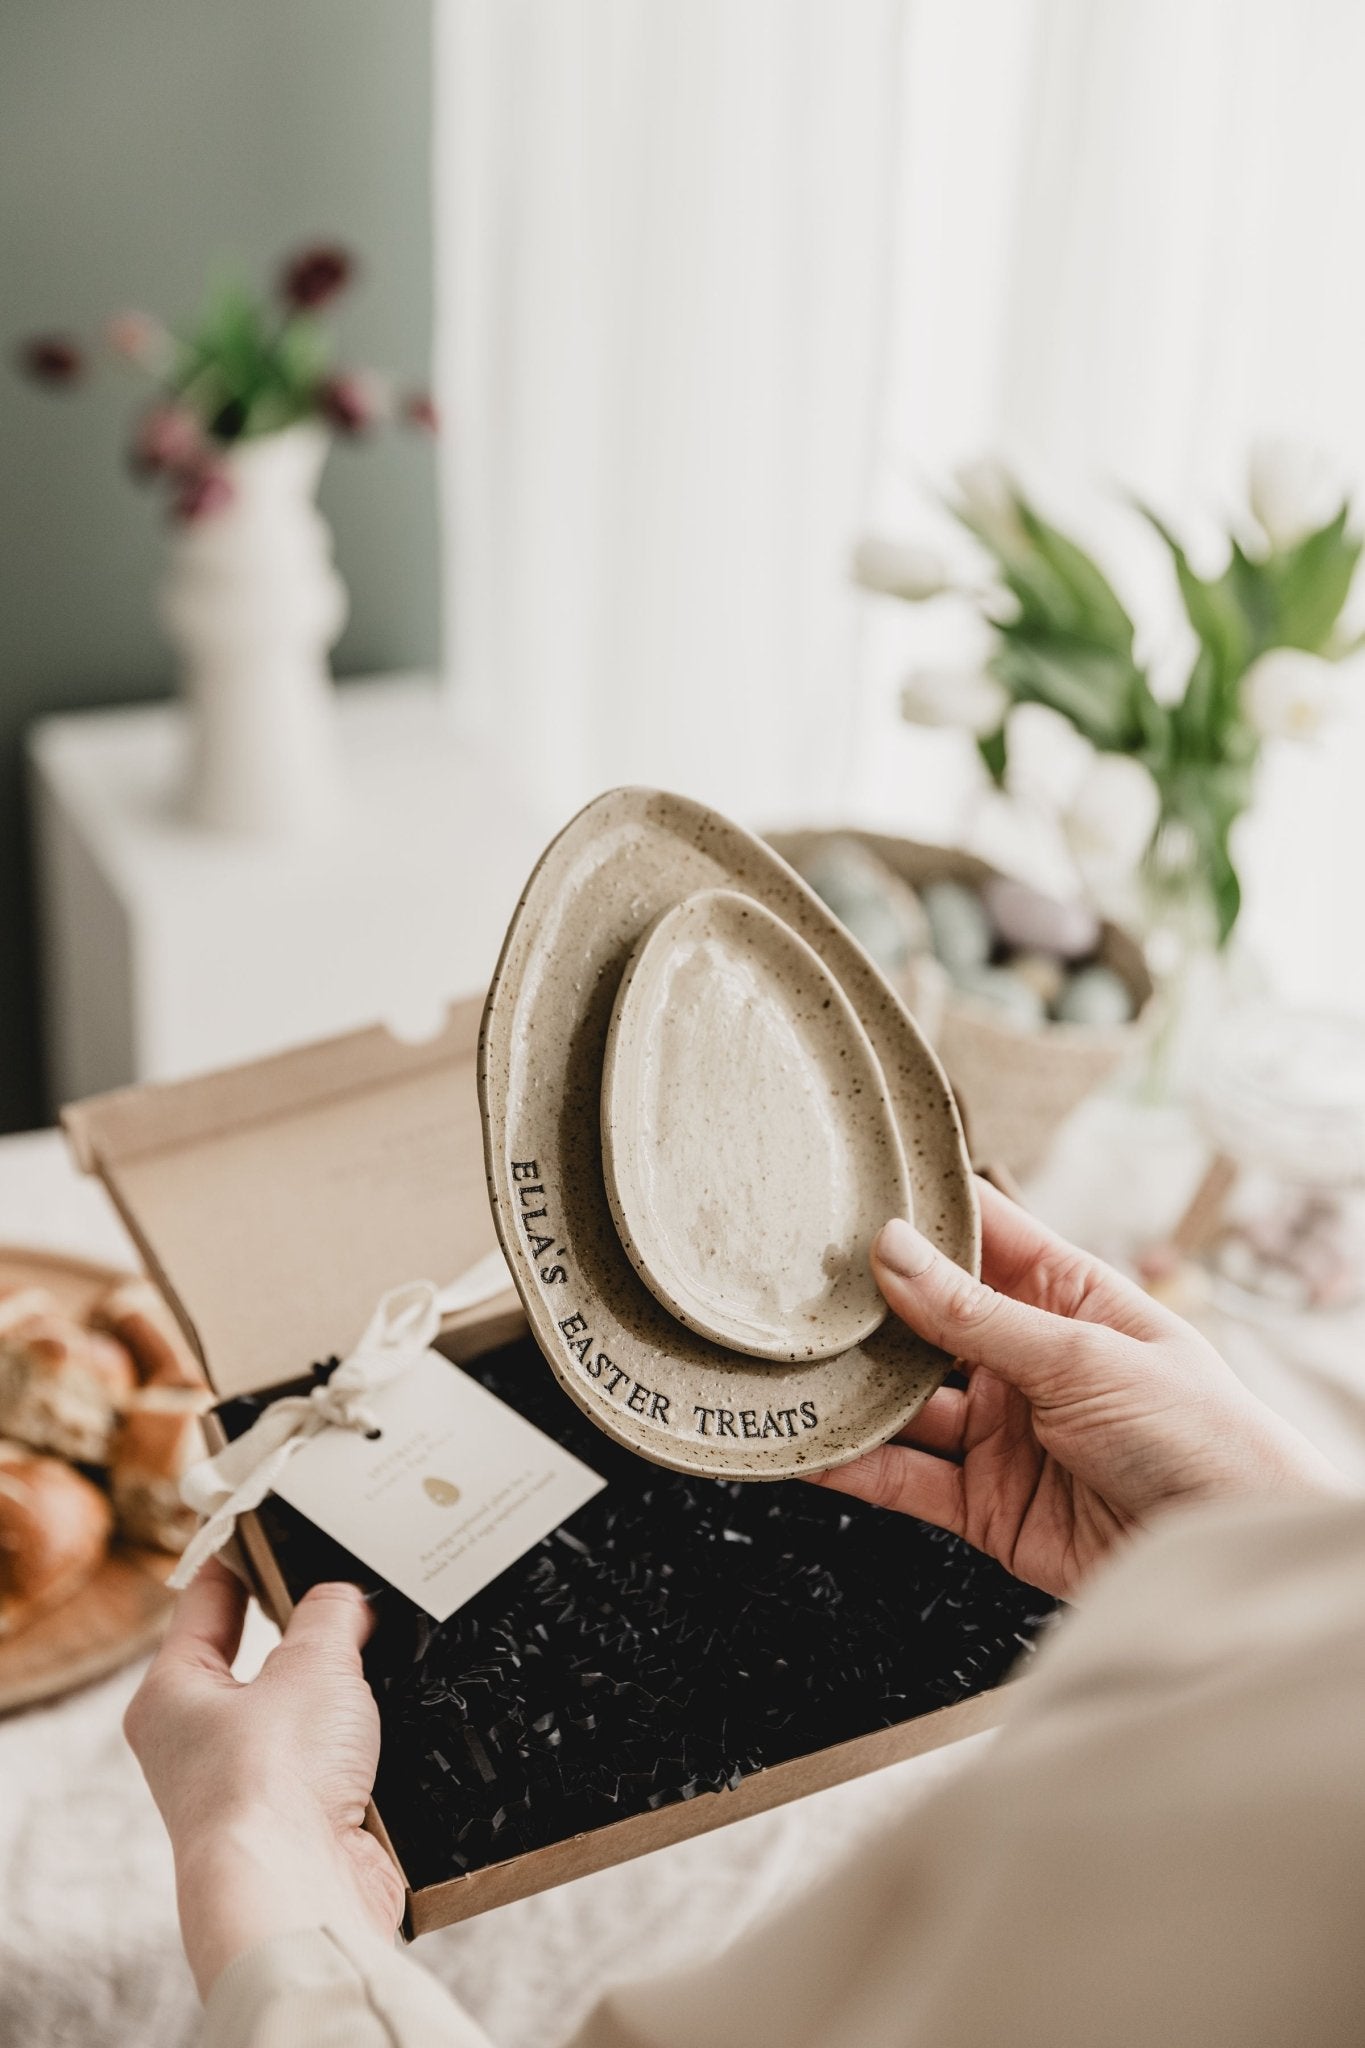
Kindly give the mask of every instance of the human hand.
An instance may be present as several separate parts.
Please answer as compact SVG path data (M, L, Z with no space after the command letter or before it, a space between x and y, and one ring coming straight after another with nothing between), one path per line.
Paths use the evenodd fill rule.
M246 1589L215 1559L204 1566L178 1602L167 1637L127 1711L124 1726L172 1839L184 1947L203 1996L229 1960L272 1934L302 1927L371 1928L391 1938L402 1910L403 1884L389 1856L362 1826L378 1760L380 1722L359 1658L372 1621L364 1597L352 1584L321 1584L304 1596L255 1680L242 1685L230 1675L246 1612Z
M893 1314L957 1358L969 1375L966 1389L940 1388L894 1442L813 1477L816 1482L949 1529L1043 1590L1067 1599L1121 1538L1170 1506L1265 1494L1345 1492L1344 1479L1300 1434L1252 1395L1202 1336L1102 1262L1071 1246L987 1184L982 1184L983 1279L976 1282L904 1221L889 1222L872 1247L873 1272Z

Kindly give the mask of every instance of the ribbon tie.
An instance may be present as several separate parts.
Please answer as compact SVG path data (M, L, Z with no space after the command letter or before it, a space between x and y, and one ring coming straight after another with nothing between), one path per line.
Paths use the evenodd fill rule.
M167 1583L176 1590L188 1585L203 1563L222 1548L233 1532L238 1516L259 1507L293 1454L321 1431L334 1426L373 1435L378 1425L366 1400L421 1360L438 1333L443 1315L498 1294L511 1282L502 1254L494 1252L443 1291L427 1281L408 1283L388 1291L380 1300L357 1345L325 1382L304 1395L282 1396L265 1408L250 1428L214 1456L197 1463L183 1477L180 1490L183 1501L204 1519Z

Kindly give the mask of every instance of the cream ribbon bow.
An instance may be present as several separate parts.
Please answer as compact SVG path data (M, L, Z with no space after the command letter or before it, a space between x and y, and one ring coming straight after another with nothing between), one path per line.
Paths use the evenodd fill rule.
M204 1562L221 1550L233 1532L238 1516L259 1507L293 1454L324 1429L336 1427L370 1433L378 1426L365 1400L419 1362L433 1343L444 1315L493 1297L512 1283L501 1253L492 1252L443 1290L424 1280L389 1289L381 1299L357 1345L326 1381L305 1395L279 1397L264 1409L252 1426L216 1455L198 1462L181 1478L181 1499L204 1519L167 1583L177 1591L188 1585Z

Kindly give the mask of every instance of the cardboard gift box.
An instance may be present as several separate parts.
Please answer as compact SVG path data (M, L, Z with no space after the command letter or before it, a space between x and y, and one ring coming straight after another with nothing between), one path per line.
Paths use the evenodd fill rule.
M439 1628L285 1504L272 1499L241 1524L242 1545L263 1604L278 1622L317 1577L348 1574L366 1586L380 1618L366 1656L385 1732L372 1826L404 1873L411 1936L942 1745L995 1722L998 1684L1051 1605L949 1537L799 1483L749 1488L663 1473L601 1437L552 1380L510 1289L447 1321L440 1348L607 1478L599 1498ZM435 1040L403 1044L378 1027L206 1077L116 1092L69 1108L63 1119L81 1167L99 1175L198 1351L220 1405L210 1424L221 1444L267 1399L351 1348L385 1290L420 1277L443 1283L495 1248L474 1079L480 1003L456 1005Z

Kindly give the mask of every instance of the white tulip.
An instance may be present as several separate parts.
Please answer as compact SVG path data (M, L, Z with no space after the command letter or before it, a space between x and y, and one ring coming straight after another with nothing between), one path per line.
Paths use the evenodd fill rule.
M921 545L901 543L876 535L866 535L857 543L852 562L852 573L855 581L865 589L913 602L923 601L938 595L950 587L946 563L935 550Z
M1242 708L1255 730L1264 738L1308 738L1314 736L1343 709L1343 688L1339 668L1320 657L1298 649L1276 648L1265 652L1243 676L1241 688Z
M1081 874L1092 889L1103 889L1131 875L1148 848L1160 810L1160 795L1151 774L1141 763L1126 755L1099 753L1060 819L1063 833Z
M1159 630L1139 631L1134 650L1135 662L1146 674L1153 693L1160 703L1169 704L1182 696L1203 645L1188 619L1182 616L1166 619Z
M1010 714L1008 733L1009 740L1006 791L1015 801L1033 812L1055 817L1067 810L1096 759L1095 749L1063 715L1044 705L1025 703L1014 706Z
M1016 486L1008 470L995 458L982 457L961 465L954 474L961 508L973 526L989 544L1007 550L1017 544L1022 535L1016 500Z
M1002 682L983 670L975 667L927 668L913 672L903 686L900 702L901 714L909 723L935 727L952 727L964 730L977 737L985 737L1000 729L1011 700Z
M1339 475L1322 451L1282 438L1266 438L1254 443L1249 460L1248 494L1252 513L1275 550L1289 549L1333 520L1347 496Z

